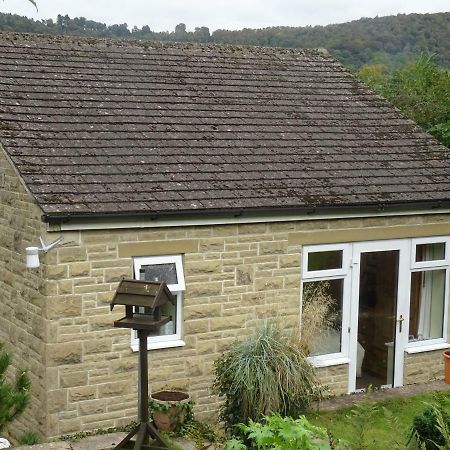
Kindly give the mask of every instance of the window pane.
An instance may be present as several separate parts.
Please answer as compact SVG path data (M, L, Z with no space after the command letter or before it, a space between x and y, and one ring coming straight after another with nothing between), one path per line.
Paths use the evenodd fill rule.
M409 342L439 338L443 337L444 308L445 290L446 270L431 270L422 272L413 272L411 276L410 320L409 329Z
M432 243L430 244L418 244L416 247L416 262L438 260L445 260L445 243Z
M315 271L322 270L337 269L342 268L342 250L333 250L335 251L330 251L310 252L308 255L308 271Z
M178 283L175 263L168 263L166 264L160 264L141 266L140 273L140 280L151 281L164 282L169 285Z
M305 282L303 286L302 321L301 327L302 333L302 337L309 347L310 355L315 356L333 353L339 353L341 349L342 315L343 291L343 279L334 279L336 280Z
M177 321L176 320L177 310L175 306L171 304L166 304L161 307L161 316L168 316L172 319L168 323L163 326L158 330L149 333L149 337L151 337L176 334L177 330L176 329L176 325Z

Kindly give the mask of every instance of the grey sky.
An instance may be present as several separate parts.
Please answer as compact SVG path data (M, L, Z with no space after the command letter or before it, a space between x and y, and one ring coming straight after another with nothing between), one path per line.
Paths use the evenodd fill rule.
M428 13L450 11L449 0L291 0L74 0L37 0L39 8L38 13L27 0L0 0L0 12L11 12L39 19L46 18L56 18L57 13L66 14L72 17L81 16L108 24L125 22L130 26L149 25L153 31L173 30L176 24L182 22L186 24L189 30L199 26L208 26L211 31L220 28L230 29L253 28L282 25L296 26L313 25L325 25L331 23L338 23L365 17L372 17L403 13Z

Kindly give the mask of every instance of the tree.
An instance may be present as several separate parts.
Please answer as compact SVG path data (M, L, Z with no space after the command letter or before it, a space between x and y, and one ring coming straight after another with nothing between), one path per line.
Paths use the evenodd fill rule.
M21 414L27 405L30 397L29 390L31 384L26 372L22 371L18 371L16 379L14 384L11 384L6 381L6 372L11 362L11 355L3 350L3 344L0 344L0 433L5 425L13 420L19 415Z
M416 60L407 64L402 68L388 74L384 68L379 65L363 66L358 74L367 84L382 95L403 112L432 134L444 145L450 146L450 71L435 64L432 55L423 55Z

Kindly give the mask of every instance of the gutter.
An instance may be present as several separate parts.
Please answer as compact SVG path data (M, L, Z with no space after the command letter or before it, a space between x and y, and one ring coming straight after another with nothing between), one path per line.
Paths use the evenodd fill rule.
M450 208L450 199L440 201L424 201L389 203L341 205L290 207L231 208L202 210L144 211L129 212L62 214L42 214L42 221L51 224L63 224L75 221L103 220L143 219L154 221L166 218L181 219L221 216L225 216L237 218L250 218L262 215L266 216L289 215L299 215L313 218L318 215L337 214L344 216L350 213L354 214L358 212L367 214L371 212L381 216L383 212L398 213L412 213L416 211L430 210L437 213Z

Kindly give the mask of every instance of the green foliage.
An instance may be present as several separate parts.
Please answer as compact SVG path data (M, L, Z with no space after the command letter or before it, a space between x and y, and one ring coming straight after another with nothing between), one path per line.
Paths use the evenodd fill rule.
M25 371L18 371L14 385L9 383L6 381L6 372L11 362L11 355L3 350L3 344L0 343L0 433L6 424L12 421L23 412L27 405L30 397L29 390L31 384L27 374Z
M341 442L333 442L333 446L330 445L330 439L326 429L312 425L303 415L296 419L289 417L282 417L278 414L264 417L264 423L260 423L250 420L248 425L239 424L238 426L251 443L251 448L255 448L259 450L296 450L300 449L309 450L324 450L344 448ZM248 448L242 441L234 439L227 442L225 446L225 450L244 450Z
M187 424L191 424L194 419L193 412L194 402L190 400L189 402L181 401L168 401L163 403L159 402L155 402L152 398L149 398L149 411L151 415L154 412L160 412L164 413L170 411L173 407L173 412L170 413L170 422L177 425L174 431L177 434L183 434L186 432L186 428ZM184 420L180 420L180 417L184 417Z
M32 431L28 431L30 432L26 432L19 440L20 445L34 445L39 444L40 440L40 435L37 433Z
M410 442L414 439L420 444L423 444L427 450L435 450L443 448L445 449L450 448L450 444L448 431L450 426L450 417L449 410L450 402L440 397L436 397L435 404L428 403L424 409L413 418L413 422L410 434Z
M419 58L402 69L393 72L392 76L388 78L383 87L383 92L384 96L407 115L417 122L421 126L427 129L436 125L450 120L450 71L439 67L433 61L433 57L429 55L423 55Z
M449 13L430 14L401 14L386 17L364 18L350 22L325 26L287 27L273 27L261 29L245 29L237 31L217 30L212 33L206 26L196 27L194 31L187 31L185 24L179 23L172 32L153 32L147 24L141 28L135 27L130 30L127 24L108 25L81 17L71 18L67 15L58 15L56 22L51 19L37 21L16 15L8 14L0 14L0 31L32 32L50 34L67 34L96 37L115 37L124 38L131 37L140 39L170 41L206 42L296 48L326 48L345 65L352 68L359 68L365 64L379 64L397 68L415 59L424 51L438 54L437 64L450 68L450 41L447 36Z
M445 145L450 148L450 119L446 122L437 124L427 130L438 140Z
M215 393L226 397L221 410L221 419L225 422L225 426L229 431L236 423L247 423L248 419L261 420L263 416L276 412L283 415L296 416L308 407L313 397L317 397L320 391L314 370L307 360L305 354L297 342L292 340L292 334L284 330L275 322L266 321L261 325L248 337L242 341L236 341L215 362L214 367L215 379L213 387Z
M434 57L430 55L422 55L415 61L408 64L404 67L389 74L384 67L379 65L365 66L359 70L358 75L371 87L385 97L399 109L432 134L444 145L450 146L450 71L441 67L434 63Z

